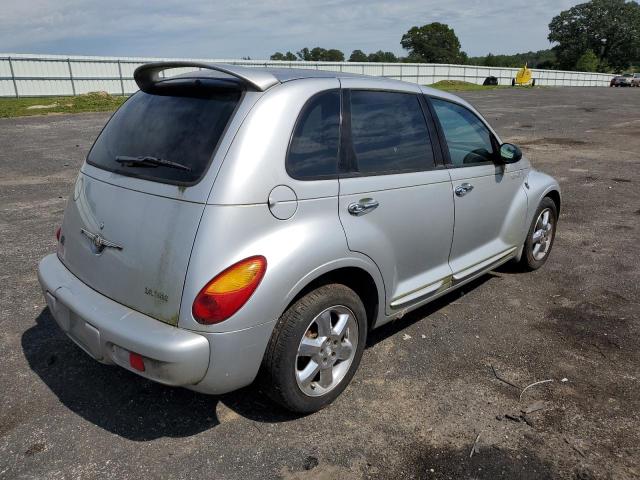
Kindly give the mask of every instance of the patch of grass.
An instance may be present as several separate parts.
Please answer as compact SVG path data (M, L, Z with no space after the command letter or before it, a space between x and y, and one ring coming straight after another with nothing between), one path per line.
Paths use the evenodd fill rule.
M438 89L451 92L458 91L470 91L491 90L499 88L509 88L505 86L485 86L463 81L455 80L443 80L427 86Z
M69 113L113 111L123 103L127 97L110 95L103 92L93 92L86 94L80 95L73 97L36 97L14 98L0 98L0 118L3 118L54 113Z

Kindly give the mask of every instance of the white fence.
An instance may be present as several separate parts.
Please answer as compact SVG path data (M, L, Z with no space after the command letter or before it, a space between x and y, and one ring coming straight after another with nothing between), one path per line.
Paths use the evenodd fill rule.
M135 68L147 62L166 60L187 60L162 58L65 56L50 55L0 54L0 97L76 95L94 91L105 91L113 94L128 95L138 90L132 75ZM422 84L430 84L443 80L459 80L480 84L489 76L497 77L500 85L510 85L517 72L518 68L505 68L440 64L328 62L199 59L188 59L193 60L251 66L289 67L348 72L385 77ZM608 86L612 76L608 74L549 70L532 70L537 85L554 86Z

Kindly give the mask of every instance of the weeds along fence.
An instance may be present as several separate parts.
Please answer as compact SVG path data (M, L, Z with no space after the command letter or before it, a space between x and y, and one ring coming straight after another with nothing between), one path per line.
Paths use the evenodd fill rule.
M517 72L518 68L506 68L445 64L391 63L324 62L209 59L110 57L10 54L0 54L0 97L59 96L72 96L94 91L105 91L111 94L128 95L138 90L133 75L135 68L147 62L170 60L192 60L223 63L253 67L290 67L345 72L384 77L427 85L443 80L459 80L481 85L486 77L493 76L497 78L500 85L510 85ZM536 85L547 86L580 86L601 87L608 86L612 76L608 74L550 70L532 70Z

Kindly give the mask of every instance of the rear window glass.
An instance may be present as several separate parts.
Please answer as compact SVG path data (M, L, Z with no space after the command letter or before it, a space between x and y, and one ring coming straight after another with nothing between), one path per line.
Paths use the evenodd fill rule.
M215 91L207 90L188 95L157 95L139 92L127 101L113 116L96 141L87 158L89 164L111 171L165 183L190 184L197 182L208 168L214 151L231 117L240 98L241 92L234 90ZM139 160L146 157L145 162ZM167 161L173 165L166 165Z
M293 178L304 179L330 178L337 174L337 163L340 128L340 94L338 90L331 90L317 95L310 100L304 108L298 121L292 138L286 162L287 171Z
M351 133L353 149L358 172L364 175L420 171L434 168L434 157L426 122L417 96L413 94L373 91L363 91L353 90L351 94Z

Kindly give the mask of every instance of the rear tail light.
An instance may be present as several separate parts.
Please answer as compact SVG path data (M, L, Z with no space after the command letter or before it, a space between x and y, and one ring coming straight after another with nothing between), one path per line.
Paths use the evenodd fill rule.
M261 256L254 256L243 260L229 267L210 281L199 293L193 303L192 312L195 319L202 324L215 324L226 320L239 310L248 300L257 288L265 273L267 264L265 257Z
M61 237L61 228L62 227L58 226L55 231L56 240L59 242Z

